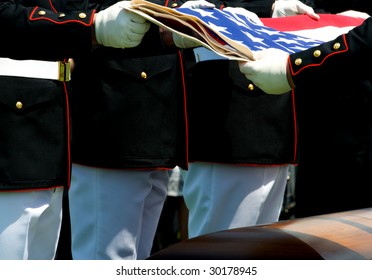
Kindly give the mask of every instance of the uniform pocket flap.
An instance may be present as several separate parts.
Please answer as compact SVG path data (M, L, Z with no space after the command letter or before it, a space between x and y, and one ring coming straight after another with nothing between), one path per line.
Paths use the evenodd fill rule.
M28 78L11 78L7 77L7 83L3 83L0 93L0 104L4 105L9 108L16 111L32 110L33 106L34 107L52 100L56 97L55 92L56 84L52 81L34 79L32 83L32 88L30 88L30 83Z
M117 72L122 72L135 78L142 80L150 79L165 72L171 71L175 66L175 59L168 59L166 55L160 56L153 56L145 57L129 58L113 60L109 60L105 62L105 68L111 72L110 70ZM174 58L174 54L170 54L169 56Z

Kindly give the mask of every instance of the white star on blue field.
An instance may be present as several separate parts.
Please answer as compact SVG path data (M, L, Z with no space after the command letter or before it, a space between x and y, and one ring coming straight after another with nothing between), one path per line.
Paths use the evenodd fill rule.
M217 9L192 9L179 7L177 11L185 14L194 16L201 20L206 27L210 28L210 35L218 41L222 41L226 44L227 38L234 41L239 44L246 46L253 51L261 50L269 48L275 48L280 49L289 53L293 53L316 46L322 43L322 41L308 38L276 30L272 28L260 25L255 23L249 18L243 15Z

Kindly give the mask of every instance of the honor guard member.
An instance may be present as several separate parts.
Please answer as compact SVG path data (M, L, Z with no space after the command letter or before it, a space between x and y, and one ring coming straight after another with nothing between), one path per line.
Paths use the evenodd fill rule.
M370 187L370 177L372 162L372 136L371 109L372 81L366 80L355 83L347 79L343 82L335 84L329 83L319 84L316 79L312 86L307 88L301 87L301 91L296 97L298 112L297 116L300 129L299 138L299 160L296 171L295 190L295 202L294 213L297 218L370 207L372 206L372 187ZM319 13L326 13L339 14L365 18L372 13L372 6L370 2L362 0L357 1L349 0L343 0L336 3L332 0L309 0L305 2L310 5ZM322 98L321 105L318 99L314 98L314 94ZM318 114L313 114L316 106ZM328 39L333 39L337 36L337 32L333 37Z
M332 98L337 99L342 95L346 99L342 107L332 107L333 115L324 115L322 121L333 126L338 117L342 120L338 124L340 132L343 127L347 130L354 133L344 136L345 140L350 140L349 148L354 146L355 151L361 148L363 142L359 143L353 139L358 136L351 128L355 125L355 131L359 130L365 133L358 137L366 135L368 127L365 122L371 124L371 108L363 99L370 100L371 96L360 90L351 91L346 93L342 91L329 91L325 94L319 95L317 89L319 85L338 88L341 80L343 85L359 85L366 81L370 82L372 78L371 73L368 69L372 62L372 35L370 31L372 27L372 18L368 17L360 26L354 28L346 34L339 36L335 39L304 51L289 55L276 49L270 49L254 54L258 60L240 64L240 68L247 78L253 81L267 93L276 95L285 93L294 88L295 96L301 98L298 102L306 100L300 96L308 95L318 102L313 102L311 114L315 117L322 108L324 99L327 104L335 105L326 99ZM363 202L368 204L368 198L359 197L359 193L368 192L369 185L359 185L350 181L349 189L350 199L359 200L354 202L361 207ZM356 119L364 122L360 123L356 123L354 118L345 120L343 116L350 110L355 112L360 105L360 116ZM326 153L319 160L332 167L334 159ZM353 169L356 182L366 179L356 177L361 173L367 173L361 166L361 170ZM329 202L331 204L339 198L336 185L334 195ZM338 175L342 178L346 176L343 172L351 172L342 169ZM318 131L319 135L319 142L326 141ZM314 211L316 211L317 200L315 200ZM309 143L308 149L315 148ZM361 130L361 127L367 127L366 131ZM302 113L300 107L297 113ZM326 187L333 188L332 184ZM364 168L369 168L365 164Z
M280 215L287 179L289 164L296 162L296 126L292 95L268 96L246 79L239 70L238 61L229 61L189 41L180 39L178 35L173 35L175 45L184 49L184 61L186 78L189 155L189 170L184 173L183 193L189 212L189 238L216 231L277 221ZM264 1L260 0L238 1L210 1L209 6L203 1L188 1L182 7L229 9L231 12L242 13L260 23L258 17L282 16L303 13L315 18L319 18L311 8L298 1Z
M29 1L1 0L0 5L0 22L4 39L0 46L0 113L2 124L0 128L0 209L2 216L0 220L0 259L6 260L35 259L49 260L54 258L61 225L61 209L63 190L69 187L70 175L70 120L69 101L70 77L69 58L78 57L84 53L90 52L94 35L99 43L121 48L135 46L139 43L149 24L142 18L124 11L120 5L113 6L99 14L93 9L88 8L88 4L82 1ZM131 30L126 27L132 25Z
M157 25L152 25L137 48L125 49L117 49L100 46L76 62L76 67L73 73L73 85L74 93L71 100L73 125L72 156L73 165L71 187L69 192L73 259L103 260L110 259L146 259L150 254L158 223L166 197L170 170L177 166L187 168L185 111L183 77L180 51L174 47L165 47L161 33ZM153 1L154 3L171 7L177 7L177 1ZM102 1L103 10L111 1Z

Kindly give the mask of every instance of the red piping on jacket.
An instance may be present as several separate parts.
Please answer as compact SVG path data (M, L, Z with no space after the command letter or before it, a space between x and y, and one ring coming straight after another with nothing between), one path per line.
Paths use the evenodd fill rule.
M70 187L71 173L71 142L70 144L71 138L70 139L71 133L70 118L69 99L68 92L66 82L63 82L63 84L65 95L66 120L67 138L67 163L68 161L67 168L68 168L67 173L67 186L65 187L69 188Z
M52 9L56 14L57 12L57 11L54 6L52 2L52 0L50 0L48 1Z
M294 140L294 149L293 156L294 154L293 163L294 164L296 165L297 153L298 138L297 127L297 116L296 109L295 98L294 89L292 89L290 95L291 93L291 98L293 111L293 115L294 137L293 142Z
M185 140L186 158L185 167L188 168L188 161L189 163L188 154L189 156L188 149L188 123L187 104L187 98L186 87L185 78L183 61L183 57L181 51L178 51L180 63L181 73L182 80L183 94L183 103L185 126L185 134L186 142Z

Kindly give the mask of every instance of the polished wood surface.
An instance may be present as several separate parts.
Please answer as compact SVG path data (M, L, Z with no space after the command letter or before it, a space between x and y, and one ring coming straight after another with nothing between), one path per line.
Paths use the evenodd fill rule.
M319 259L334 260L357 260L372 259L372 208L337 213L283 221L271 224L234 229L213 233L189 239L166 248L152 255L149 259L157 260L162 259L194 260L201 259L243 259L266 260L315 260Z

